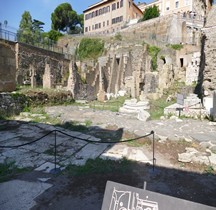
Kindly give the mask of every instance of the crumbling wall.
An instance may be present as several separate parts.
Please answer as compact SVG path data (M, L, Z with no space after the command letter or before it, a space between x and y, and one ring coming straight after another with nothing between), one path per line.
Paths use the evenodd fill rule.
M16 64L15 55L14 50L15 52L14 45L11 45L7 42L0 41L0 92L10 92L15 90L16 88L15 76L16 74Z
M203 29L203 49L201 53L202 59L202 63L206 65L201 65L199 79L199 84L201 88L200 89L204 95L205 96L212 95L214 90L216 89L216 28L215 24L216 10L216 5L214 5L209 13L207 17L207 21L205 26Z
M53 88L59 85L62 86L66 86L69 73L69 64L70 60L65 58L63 54L58 53L46 50L25 44L16 43L16 50L17 56L16 54L17 70L16 75L17 83L21 85L26 83L28 84L32 84L33 87L43 86L43 82L45 83L45 87ZM44 79L51 80L53 81L44 81ZM47 71L44 70L47 69Z

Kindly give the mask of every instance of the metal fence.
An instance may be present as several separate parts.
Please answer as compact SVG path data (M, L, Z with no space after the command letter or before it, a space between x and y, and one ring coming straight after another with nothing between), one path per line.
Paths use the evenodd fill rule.
M36 41L31 38L33 37L30 37L26 36L24 40L23 38L21 41L19 34L0 28L0 39L3 39L8 41L17 42L28 44L33 46L45 49L51 51L64 54L62 47L57 46L56 42L50 39L41 37Z

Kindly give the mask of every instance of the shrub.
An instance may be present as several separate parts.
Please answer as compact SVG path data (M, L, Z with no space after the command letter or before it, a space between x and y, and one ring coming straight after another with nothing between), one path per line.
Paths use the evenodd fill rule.
M80 60L90 59L94 59L95 60L100 56L101 56L104 50L104 43L101 39L95 38L94 39L88 38L83 38L80 43L79 48L77 50L77 54Z

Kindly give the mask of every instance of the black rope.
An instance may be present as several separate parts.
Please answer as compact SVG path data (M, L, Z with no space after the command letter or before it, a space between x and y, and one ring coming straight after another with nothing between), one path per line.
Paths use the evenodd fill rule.
M90 143L92 143L105 144L103 143L110 144L122 143L134 141L139 139L147 137L154 134L154 131L151 131L150 133L143 136L132 139L129 139L121 141L96 141L82 138L75 136L73 136L64 132L58 130L54 130L52 131L51 131L45 135L33 141L26 143L18 145L8 146L1 146L0 144L0 148L4 149L5 148L11 148L9 149L17 148L32 144L43 139L45 137L49 135L54 132L58 132L69 137L84 141Z

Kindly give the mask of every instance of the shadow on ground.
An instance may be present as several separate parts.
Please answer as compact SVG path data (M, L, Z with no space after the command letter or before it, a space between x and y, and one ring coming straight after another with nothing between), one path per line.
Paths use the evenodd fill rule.
M49 175L33 171L24 173L17 176L13 176L13 178L29 181L38 181L37 178L50 177L51 179L46 181L54 185L36 198L37 204L32 210L42 209L51 210L60 209L69 210L88 210L92 209L97 210L101 209L106 183L108 180L140 188L143 188L144 182L147 182L147 190L160 193L187 200L207 205L216 207L216 201L215 197L216 193L216 176L210 173L198 173L176 169L156 166L154 172L151 165L144 164L125 160L120 161L102 160L98 158L95 160L88 160L85 166L78 167L76 166L70 166L62 173L58 175L49 174ZM5 132L11 132L18 129L24 122L0 121L0 146L6 141L3 138ZM113 139L113 133L115 133L115 141L119 141L122 137L123 133L123 129L118 130L102 129L96 128L99 132L100 136L106 133L105 137L111 135L110 139ZM31 124L25 123L25 125L32 126L42 127L44 134L46 131L46 126L51 126L44 124ZM31 137L25 139L25 142L35 140ZM25 133L21 133L19 139L25 137ZM89 130L94 133L94 129ZM13 144L12 140L9 144Z

